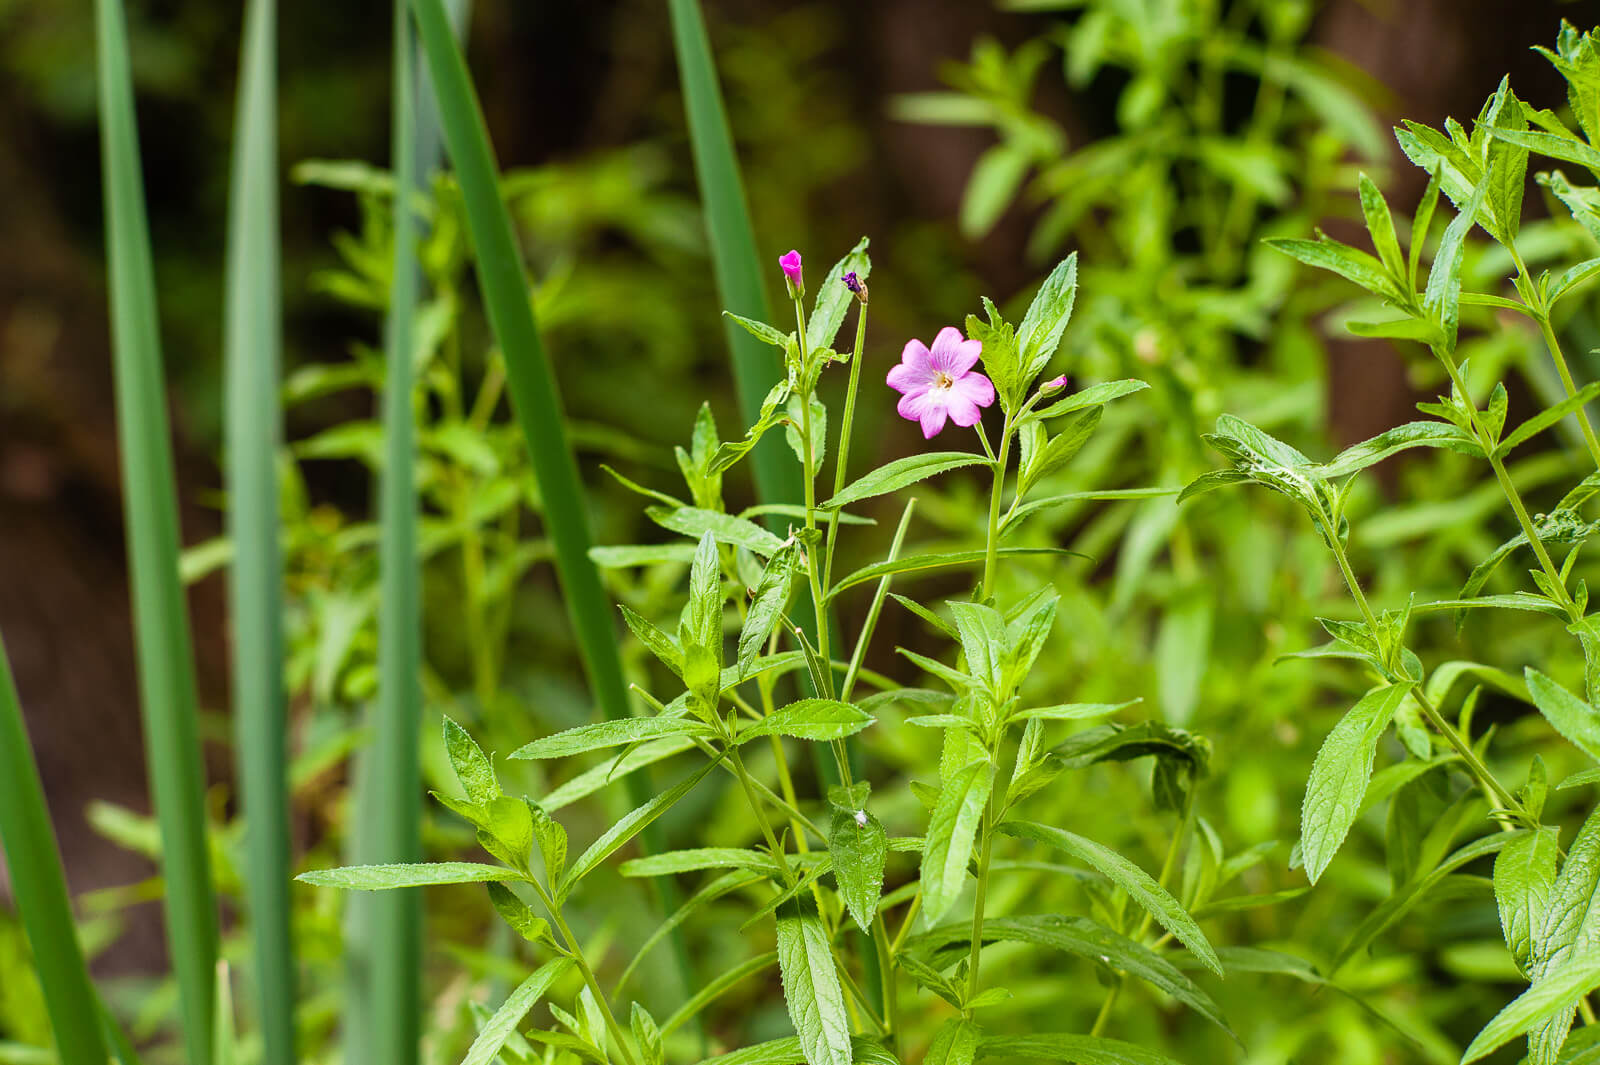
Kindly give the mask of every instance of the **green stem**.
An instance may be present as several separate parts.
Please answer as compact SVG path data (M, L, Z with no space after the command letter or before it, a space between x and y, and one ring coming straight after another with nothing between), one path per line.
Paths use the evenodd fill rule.
M996 567L1000 510L1006 475L1006 468L1012 434L1012 418L1008 413L1004 424L1002 438L994 466L994 478L988 515L985 564L981 588L978 598L980 602L988 601L992 593Z
M1553 329L1548 308L1538 297L1538 291L1519 252L1514 246L1508 244L1507 248L1518 272L1516 282L1519 291L1529 303L1540 326L1544 342L1556 368L1566 394L1570 398L1576 395L1577 390L1566 359ZM1600 442L1585 410L1580 408L1575 413L1592 459L1600 470Z
M840 690L840 699L848 702L861 669L864 655L880 615L883 603L892 581L892 575L887 575L880 579L870 607L860 632ZM913 497L907 503L899 523L886 560L893 562L898 557L917 501Z
M784 852L779 845L774 832L763 808L758 799L750 777L735 747L730 746L728 750L730 762L740 783L752 812L756 817L767 845L784 878L786 888L795 887L795 879Z
M858 307L857 327L836 460L833 495L838 495L843 489L846 481L855 407L857 397L867 318L867 303L861 302ZM837 530L840 518L840 509L830 512L826 541L826 551L822 582L823 586L830 586Z
M895 1054L899 1023L899 1008L897 986L894 977L893 956L885 921L880 913L873 924L872 933L877 955L881 981L886 1031L891 1054Z
M980 852L976 878L976 893L972 925L966 998L970 1002L980 991L980 964L987 889L993 844L992 815L993 806L992 801L985 809L980 828L979 848Z
M568 954L574 961L586 986L600 1008L610 1036L621 1054L626 1065L638 1065L595 974L583 954L579 942L552 899L530 875L527 880L539 896L555 926L563 938Z

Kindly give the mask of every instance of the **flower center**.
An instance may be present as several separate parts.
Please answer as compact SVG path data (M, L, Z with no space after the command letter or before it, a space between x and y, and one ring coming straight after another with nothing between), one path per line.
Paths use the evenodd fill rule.
M943 390L948 390L953 386L954 380L951 375L943 371L934 371L933 387Z

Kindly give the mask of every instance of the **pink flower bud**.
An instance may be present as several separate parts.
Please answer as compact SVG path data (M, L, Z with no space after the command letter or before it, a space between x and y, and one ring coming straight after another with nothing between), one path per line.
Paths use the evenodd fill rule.
M1066 375L1062 375L1045 382L1040 387L1040 393L1043 395L1050 395L1065 388L1068 379Z
M800 253L796 250L792 250L780 258L779 263L792 293L803 293L804 289L802 277L802 259Z

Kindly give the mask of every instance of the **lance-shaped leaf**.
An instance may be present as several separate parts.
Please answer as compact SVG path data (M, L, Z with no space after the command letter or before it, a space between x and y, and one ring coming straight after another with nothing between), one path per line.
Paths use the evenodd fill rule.
M861 781L849 787L837 787L830 792L831 817L829 837L829 851L840 897L863 933L869 933L872 922L876 916L881 895L888 847L887 834L881 822L866 809L870 788L867 782Z
M492 1065L498 1058L507 1041L513 1036L524 1018L555 981L561 977L572 964L571 958L559 957L547 962L525 979L508 997L484 1025L463 1060L462 1065Z
M1316 883L1346 837L1360 809L1372 772L1377 743L1409 690L1405 685L1392 685L1367 693L1328 734L1313 764L1302 808L1301 848L1307 874L1312 883Z
M922 904L922 922L925 928L937 924L949 910L962 890L975 839L993 785L994 765L986 759L979 759L951 774L943 783L931 815L921 866Z
M984 455L965 452L933 452L908 456L891 462L865 475L822 504L824 509L836 509L861 500L892 492L943 472L974 465L990 463Z
M315 886L364 891L379 891L415 887L490 882L509 882L523 880L522 874L508 867L469 862L443 862L437 863L395 864L356 866L310 871L299 875L296 879Z
M808 346L813 350L831 348L848 311L850 305L856 298L843 281L844 274L855 273L859 281L864 282L870 277L871 261L867 251L870 241L863 236L860 241L819 280L813 280L814 298L813 310L807 324L806 337Z
M1006 820L996 827L1005 834L1046 844L1089 864L1123 890L1176 938L1191 950L1201 962L1220 976L1223 970L1214 950L1196 922L1169 892L1134 863L1099 843L1067 831L1028 821Z
M661 716L616 719L580 726L533 741L514 752L510 757L517 759L551 759L632 743L678 736L715 736L714 731L698 719L686 716Z
M1560 734L1595 760L1600 763L1600 711L1535 669L1527 667L1525 674L1529 692L1539 711Z
M817 914L797 902L777 920L777 950L785 1002L798 1035L807 1065L852 1065L852 1056L849 1018L845 1008L844 994L826 932Z
M1463 1065L1484 1057L1517 1036L1530 1032L1570 1009L1579 998L1600 986L1600 956L1578 957L1552 974L1537 980L1529 989L1502 1010L1479 1033L1461 1056Z
M1556 875L1556 864L1559 851L1557 831L1554 827L1542 827L1507 846L1496 858L1493 876L1493 884L1505 940L1519 968L1526 973L1533 963L1535 933L1542 930Z
M799 557L799 545L791 542L773 554L752 594L751 602L739 636L737 651L738 675L742 677L746 675L782 618L789 596Z
M557 895L558 901L563 901L587 873L655 821L659 816L678 802L714 768L722 762L719 756L710 760L672 788L632 811L614 825L579 856L561 880Z
M778 735L810 740L829 741L853 735L872 723L873 717L851 704L823 698L807 698L781 707L755 721L742 724L736 740L741 744L758 737Z
M1075 252L1058 264L1042 284L1017 330L1017 343L1025 380L1029 379L1053 356L1070 319L1075 299L1077 276L1077 253Z

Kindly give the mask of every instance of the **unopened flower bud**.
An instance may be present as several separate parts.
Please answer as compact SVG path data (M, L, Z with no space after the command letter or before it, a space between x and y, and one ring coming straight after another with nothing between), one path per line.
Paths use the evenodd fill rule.
M785 277L792 298L797 298L805 293L802 274L802 258L798 250L792 250L778 260Z
M861 304L868 303L868 290L866 285L862 282L853 270L843 275L841 279L849 291L854 294Z
M1068 379L1066 375L1062 375L1042 383L1039 390L1041 394L1046 396L1051 395L1065 388Z

